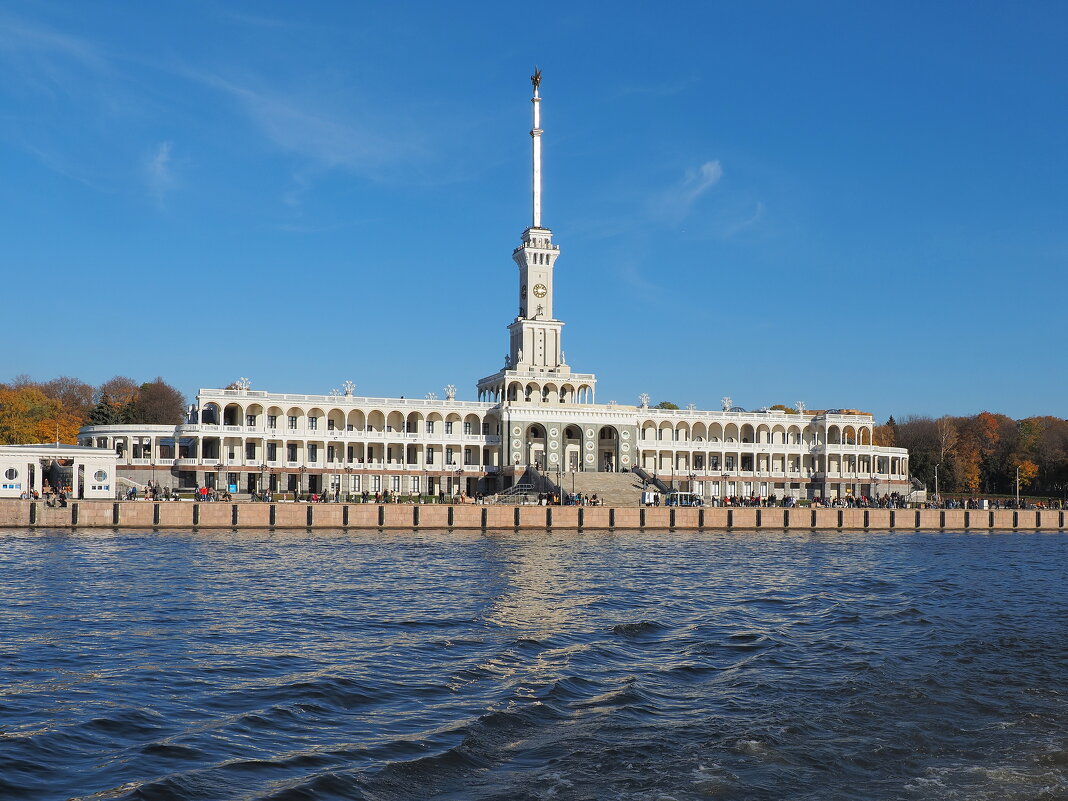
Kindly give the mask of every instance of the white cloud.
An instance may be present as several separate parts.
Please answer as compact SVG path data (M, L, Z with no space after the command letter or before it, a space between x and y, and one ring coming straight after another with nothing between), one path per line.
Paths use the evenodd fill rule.
M722 166L718 160L706 162L694 168L689 168L682 179L669 189L661 193L653 199L652 208L654 215L674 223L679 223L689 214L692 207L705 193L719 182L723 174Z
M145 177L148 188L158 204L162 207L166 194L175 186L175 177L172 165L172 142L166 141L159 143L153 155L145 163Z

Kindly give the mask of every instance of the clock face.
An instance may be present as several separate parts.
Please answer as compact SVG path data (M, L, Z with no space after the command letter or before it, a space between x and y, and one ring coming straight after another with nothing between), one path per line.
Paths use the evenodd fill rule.
M539 283L534 286L533 291L534 295L539 298L544 297L547 293L547 289L545 285Z

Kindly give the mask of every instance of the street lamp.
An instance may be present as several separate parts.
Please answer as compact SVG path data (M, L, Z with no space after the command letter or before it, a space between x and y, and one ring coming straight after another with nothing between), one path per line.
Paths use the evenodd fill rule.
M298 498L303 495L304 475L308 468L304 465L300 465L298 469L299 474L298 493Z
M346 464L344 468L345 473L346 477L346 481L345 494L347 498L351 491L352 485L351 479L351 475L353 470L351 464Z
M261 462L260 471L259 491L262 497L267 488L266 485L267 465Z
M456 470L457 480L457 484L463 494L463 484L464 470L462 466Z
M940 502L939 487L939 482L938 469L941 463L937 463L934 470L935 486L935 497L936 503Z
M729 475L727 472L723 472L721 478L722 487L721 494L721 505L725 505L727 497L727 483Z

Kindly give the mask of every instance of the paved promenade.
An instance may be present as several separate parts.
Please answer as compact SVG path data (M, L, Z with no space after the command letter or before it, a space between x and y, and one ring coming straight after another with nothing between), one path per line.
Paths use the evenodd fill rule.
M497 530L665 529L816 530L939 530L1004 531L1065 530L1065 510L953 510L757 508L574 507L374 504L236 503L74 501L65 508L47 506L42 502L0 500L0 528L128 528L132 529L267 528L437 530L450 529Z

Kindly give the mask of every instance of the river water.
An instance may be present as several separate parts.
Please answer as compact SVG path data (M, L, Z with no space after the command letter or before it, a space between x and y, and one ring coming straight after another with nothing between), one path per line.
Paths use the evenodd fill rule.
M152 533L0 531L0 799L377 799L820 799L1068 799L1068 536L1063 534L681 533Z

